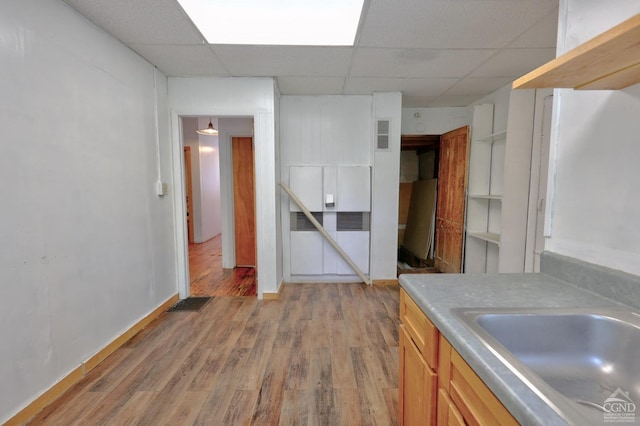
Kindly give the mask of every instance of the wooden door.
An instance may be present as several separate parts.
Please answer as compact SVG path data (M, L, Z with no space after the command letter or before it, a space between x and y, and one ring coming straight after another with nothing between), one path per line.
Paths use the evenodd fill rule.
M185 185L186 203L186 214L188 237L188 243L190 244L194 243L194 234L193 211L192 179L191 150L188 146L184 148Z
M255 216L255 187L253 141L251 137L233 137L232 142L233 170L234 200L236 266L256 266Z
M441 136L439 160L438 187L435 244L435 267L442 272L451 273L462 273L462 267L464 236L465 201L466 197L467 177L469 150L469 127L465 126L447 133Z

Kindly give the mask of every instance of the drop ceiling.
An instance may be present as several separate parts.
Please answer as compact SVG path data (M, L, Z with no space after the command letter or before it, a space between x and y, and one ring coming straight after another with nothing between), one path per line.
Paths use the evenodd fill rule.
M65 0L68 4L96 25L119 40L156 66L167 76L186 77L240 77L247 76L274 77L282 95L368 95L375 91L402 91L404 107L432 107L465 106L503 86L555 57L558 0L365 0L354 47L224 45L208 44L176 0ZM327 31L331 31L331 23L327 22Z

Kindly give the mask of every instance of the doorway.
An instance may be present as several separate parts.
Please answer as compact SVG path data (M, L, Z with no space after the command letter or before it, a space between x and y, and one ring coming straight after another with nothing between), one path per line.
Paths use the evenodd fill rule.
M440 135L402 135L401 144L401 166L399 206L399 252L398 273L430 273L437 272L460 273L462 268L464 237L464 222L469 146L469 126L465 126Z
M182 165L184 174L183 185L186 215L185 219L187 238L187 258L189 295L198 297L207 296L257 296L255 257L251 268L236 268L234 256L228 256L225 263L234 262L230 268L223 263L223 243L235 245L234 225L225 226L223 211L233 209L236 202L235 197L224 197L225 190L234 186L235 177L229 175L237 170L241 172L246 171L246 166L232 168L224 153L232 154L231 139L220 130L220 134L212 136L200 136L196 132L210 117L181 117L182 137L184 157ZM252 138L249 138L250 178L252 186L251 206L255 208L255 200L253 186L253 157ZM220 119L214 118L215 127L219 128ZM255 232L253 232L253 253L255 253ZM244 210L248 210L248 203L243 200ZM251 217L255 222L255 214L251 212Z

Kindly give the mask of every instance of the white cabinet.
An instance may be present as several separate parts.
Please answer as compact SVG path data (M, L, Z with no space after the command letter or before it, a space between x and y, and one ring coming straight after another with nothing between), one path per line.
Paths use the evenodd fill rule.
M315 212L323 211L323 172L322 167L290 167L290 188L310 211ZM293 200L290 200L290 211L302 211Z
M310 211L315 212L326 211L359 212L367 212L371 210L371 187L370 166L295 166L290 168L290 187ZM302 211L291 199L290 201L290 211ZM333 196L334 206L327 205L327 196Z
M368 273L369 269L370 236L369 227L371 204L371 175L369 166L291 166L290 171L290 187L310 211L319 216L318 219L329 234L364 273ZM310 223L304 223L306 219L300 209L294 202L290 200L291 222L290 232L291 268L291 275L357 275L349 265ZM333 199L333 206L327 203L328 197Z
M337 233L337 243L361 270L365 274L369 274L369 237L370 235L368 231L342 231ZM339 255L336 272L340 275L348 275L354 273L351 267Z
M291 246L291 273L298 275L319 275L323 273L322 255L324 242L321 234L316 231L293 231L290 238Z
M352 166L348 167L337 167L337 193L339 197L336 203L336 211L349 212L367 212L371 210L371 187L370 168L363 166Z

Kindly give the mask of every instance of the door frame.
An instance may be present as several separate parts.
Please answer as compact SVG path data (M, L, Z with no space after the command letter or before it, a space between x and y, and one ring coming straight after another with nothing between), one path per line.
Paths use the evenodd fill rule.
M553 105L554 93L553 89L538 89L536 93L534 115L529 194L529 202L527 214L524 267L524 272L539 272L536 263L535 247L541 230L544 238L545 215L543 210L543 223L538 222L538 209L542 207L546 208L549 196L548 191L548 185L540 186L541 178L548 182L549 165L551 160L550 148L551 144L551 122L553 118ZM540 193L545 193L543 206L538 206ZM546 103L548 98L552 98L550 104ZM544 122L547 117L549 122Z
M214 116L220 118L224 118L228 116L214 111L177 111L171 110L171 116L172 136L171 153L173 192L176 259L176 277L178 293L181 300L190 296L190 282L186 214L186 203L184 189L185 180L184 159L184 147L182 123L182 117ZM235 268L235 240L227 236L234 236L233 199L233 181L231 161L231 135L220 131L219 138L220 180L221 202L223 268ZM258 211L256 209L256 243L257 250L256 263L260 263L261 252L260 248L263 241L260 236L260 230L263 225ZM257 148L257 134L252 135L254 146L254 156L256 192L256 208L259 209L258 198L259 184L257 159L259 154ZM262 268L256 270L258 299L262 299L263 289L261 275L265 274ZM265 118L259 114L249 113L247 114L235 114L229 117L245 117L254 121Z
M190 212L187 206L186 212L187 214L186 218L187 222L187 233L188 237L187 240L188 244L192 244L195 240L194 235L194 227L193 204L193 199L192 180L191 175L192 171L191 160L191 146L183 146L184 158L186 199L188 199L191 205L191 210Z

